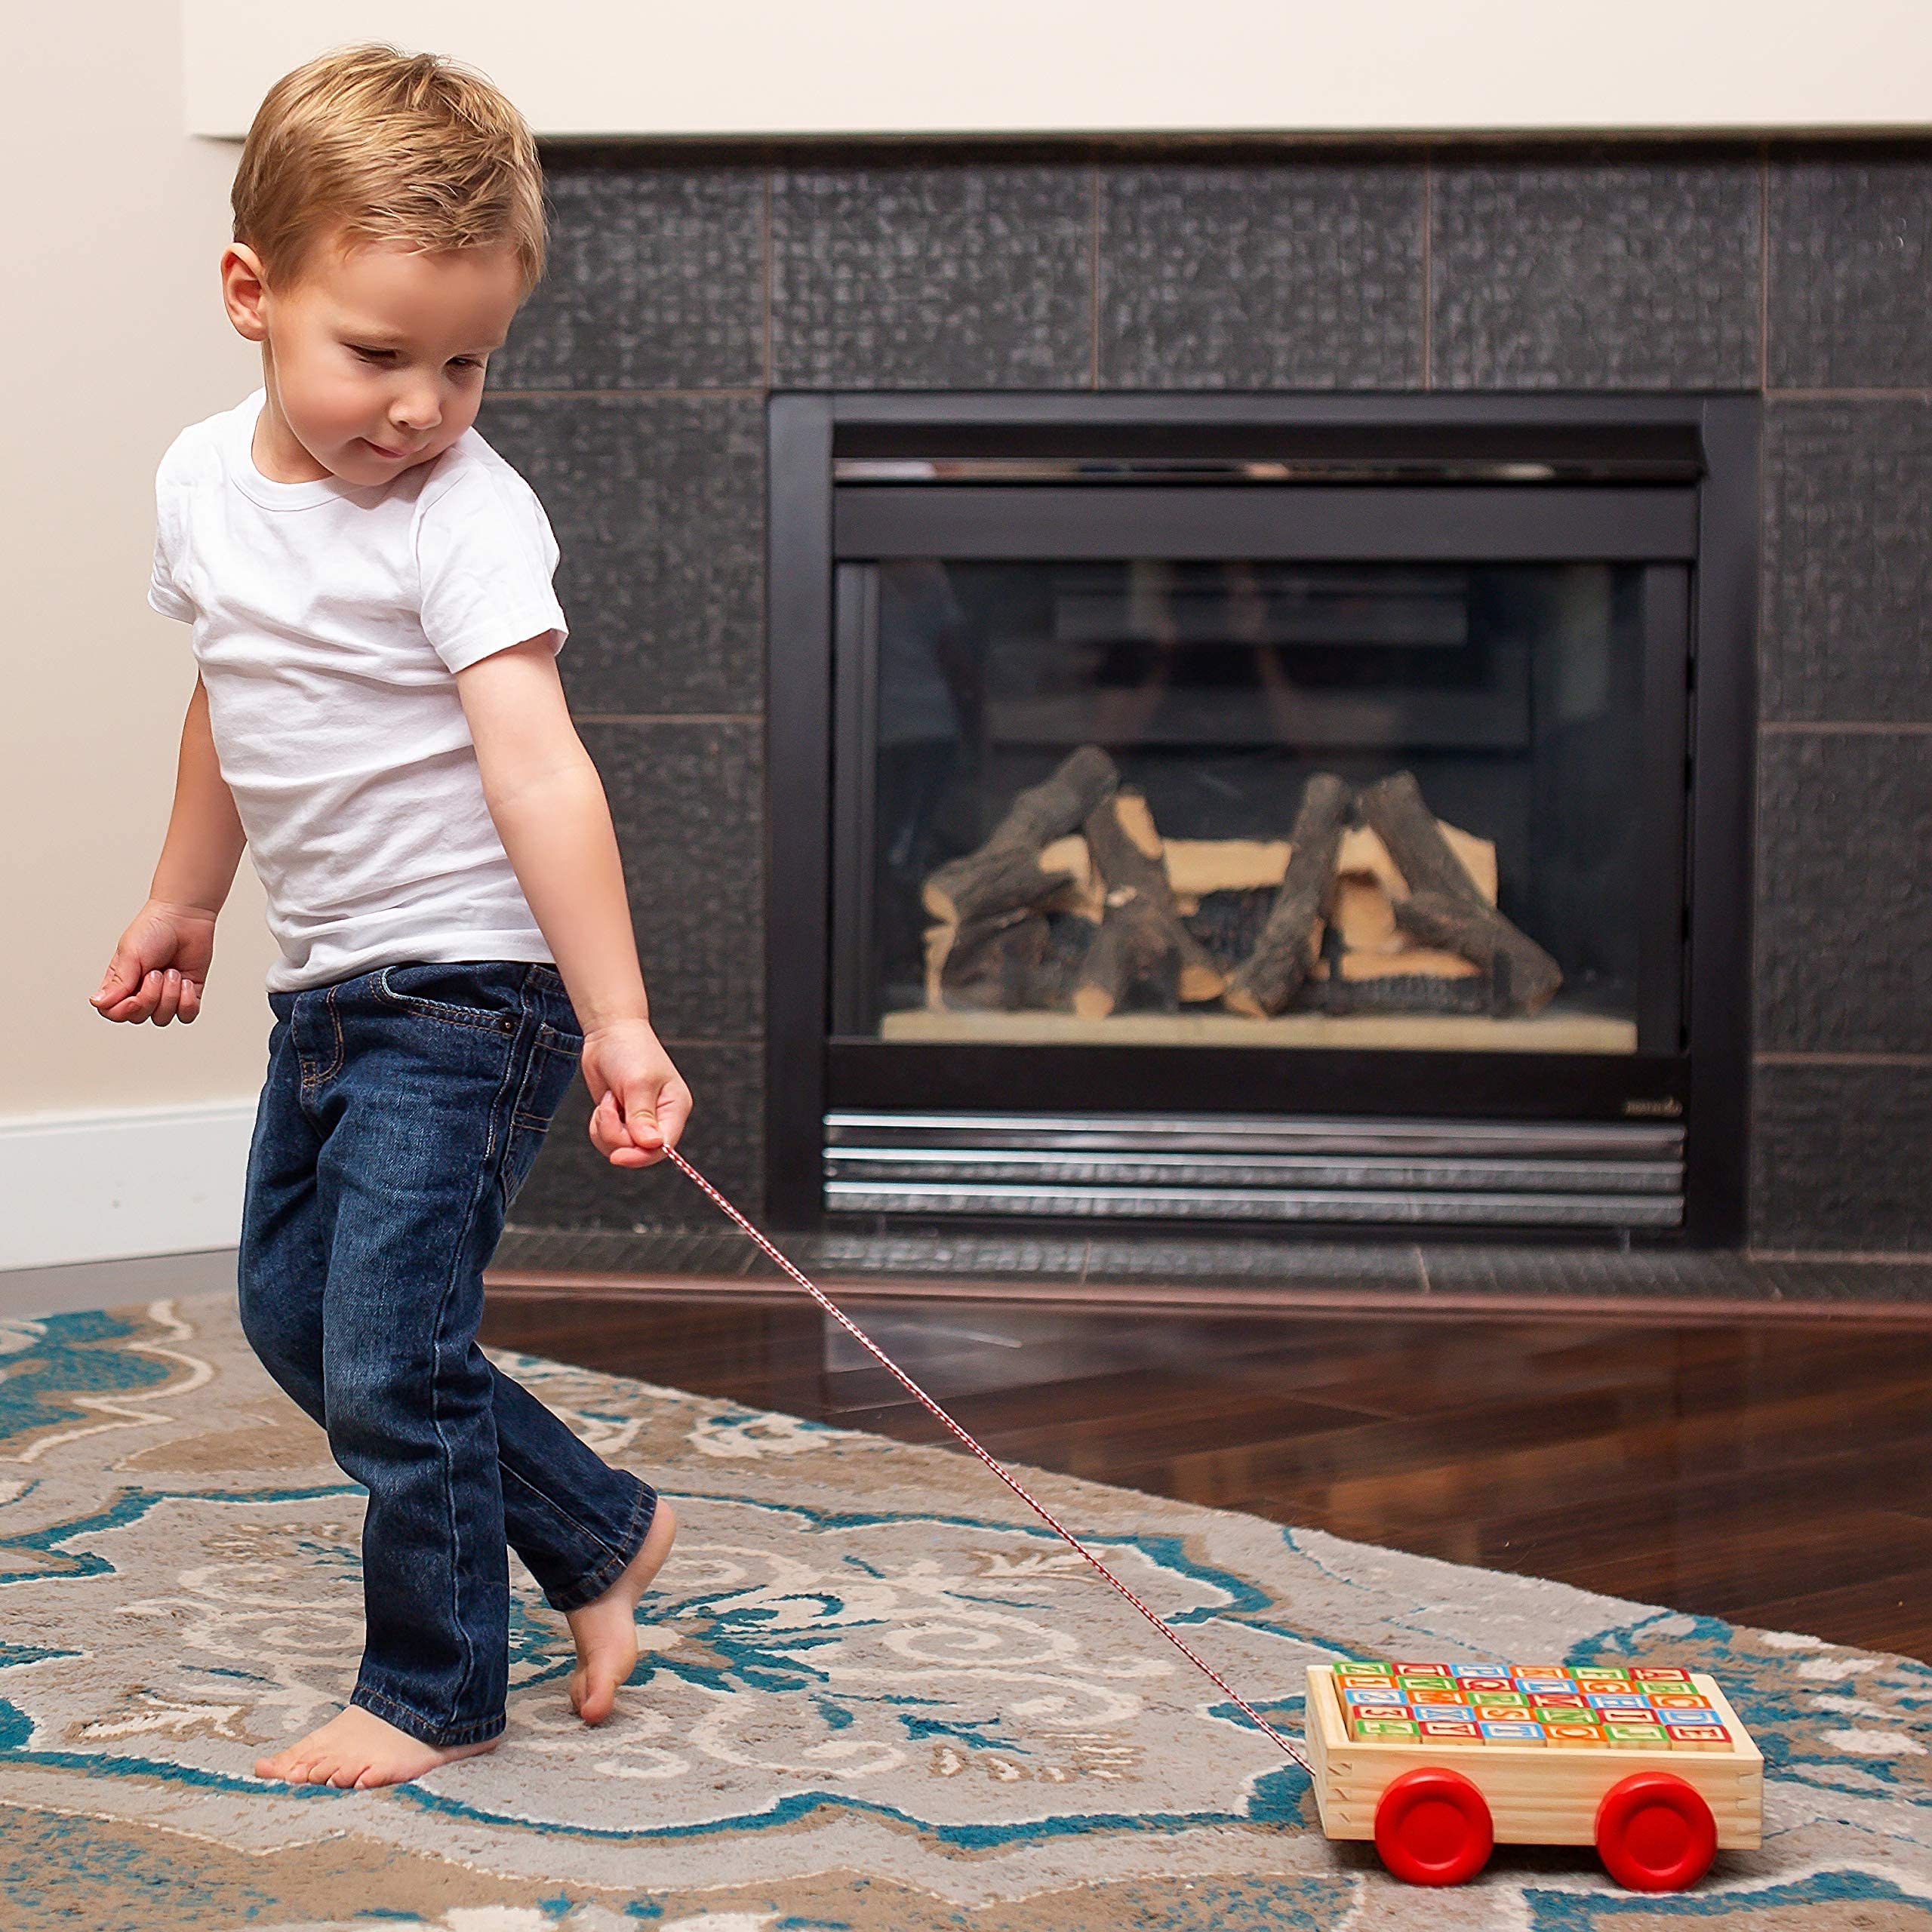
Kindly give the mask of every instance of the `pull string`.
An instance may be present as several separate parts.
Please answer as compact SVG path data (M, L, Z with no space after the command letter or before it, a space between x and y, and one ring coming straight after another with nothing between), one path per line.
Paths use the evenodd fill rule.
M1065 1527L960 1425L886 1355L672 1146L666 1148L667 1158L698 1186L769 1257L883 1364L927 1410L946 1426L988 1467L1215 1684L1295 1762L1312 1771L1304 1749L1278 1730L1247 1703L1158 1614Z

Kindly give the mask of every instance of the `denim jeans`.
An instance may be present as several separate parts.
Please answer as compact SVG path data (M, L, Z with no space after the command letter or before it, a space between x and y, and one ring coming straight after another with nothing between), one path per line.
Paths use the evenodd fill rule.
M369 1493L362 1541L366 1646L351 1702L433 1746L479 1743L503 1730L508 1670L508 1547L514 1548L555 1609L571 1611L602 1594L641 1546L657 1506L652 1486L607 1464L527 1390L488 1362L474 1339L483 1309L483 1275L512 1200L575 1074L583 1039L560 975L546 963L487 961L395 964L328 985L268 995L275 1020L248 1160L238 1265L240 1318L249 1343L279 1386L326 1431L334 1460Z

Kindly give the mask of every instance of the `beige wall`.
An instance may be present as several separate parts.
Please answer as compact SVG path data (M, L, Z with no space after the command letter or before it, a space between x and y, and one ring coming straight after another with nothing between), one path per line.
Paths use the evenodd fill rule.
M116 1026L88 1007L116 936L145 897L166 824L183 710L195 679L189 630L147 610L155 463L180 426L235 401L260 379L259 350L234 334L220 307L217 275L235 147L184 136L178 10L130 0L84 8L36 8L17 17L0 134L11 193L7 242L8 297L0 316L0 379L5 386L5 572L10 595L7 702L0 709L0 799L9 834L0 847L0 903L11 984L0 1011L0 1121L41 1113L168 1105L256 1093L269 1016L262 986L272 949L247 860L220 933L208 1012L190 1028Z
M323 46L362 37L448 51L481 66L509 92L540 133L552 135L1274 131L1300 132L1922 128L1932 110L1932 8L1918 0L846 0L811 7L795 0L552 0L537 14L515 0L324 0L296 8L250 0L182 0L189 32L188 127L207 133L241 134L269 82Z

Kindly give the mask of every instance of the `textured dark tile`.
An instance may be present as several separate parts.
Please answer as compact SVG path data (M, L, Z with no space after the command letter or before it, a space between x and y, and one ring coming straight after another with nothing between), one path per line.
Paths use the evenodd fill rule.
M1438 1294L1487 1294L1550 1297L1647 1297L1774 1299L1774 1290L1761 1273L1735 1254L1662 1249L1607 1250L1571 1247L1444 1244L1423 1250L1431 1291Z
M1423 1252L1432 1291L1438 1294L1543 1295L1555 1302L1570 1297L1846 1303L1932 1300L1932 1263L1773 1260L1724 1251L1634 1248L1628 1251L1470 1245L1426 1248Z
M927 166L779 168L773 173L773 380L775 386L1034 388L1087 386L1091 373L1093 218L1090 171L1064 165L952 162Z
M1385 1292L1420 1291L1423 1284L1414 1248L1406 1244L1363 1242L1348 1244L1293 1240L1241 1239L1204 1233L1192 1236L1167 1235L1096 1238L1090 1244L1086 1272L1090 1281L1127 1282L1163 1281L1193 1286L1214 1284L1248 1287L1275 1284L1305 1290L1334 1287Z
M809 1275L823 1274L828 1279L884 1275L949 1276L960 1278L1079 1279L1084 1263L1087 1244L1079 1237L1041 1236L1018 1231L1011 1234L895 1232L882 1234L835 1230L797 1239L788 1247L796 1264Z
M512 1207L511 1221L517 1228L634 1230L677 1228L731 1232L731 1225L695 1185L667 1161L640 1171L614 1167L588 1138L590 1096L580 1074L557 1115L531 1171ZM681 1149L690 1161L755 1222L761 1213L763 1161L763 1051L761 1046L672 1041L670 1054L693 1092L694 1106ZM511 1257L528 1249L498 1248L502 1266L517 1265Z
M1772 387L1932 386L1932 157L1922 145L1903 152L1855 152L1774 160L1769 168L1769 377Z
M1932 1189L1927 1182L1928 1150L1932 1150L1932 1065L1808 1064L1759 1066L1755 1072L1752 1225L1753 1246L1769 1249L1932 1251Z
M1932 720L1932 401L1901 397L1891 400L1771 400L1765 405L1761 714L1770 718L1898 721Z
M477 423L488 441L524 475L544 504L561 552L555 586L571 628L558 666L574 713L749 713L762 709L764 448L762 405L755 398L488 398Z
M718 1232L670 1227L644 1230L511 1226L506 1229L493 1259L491 1272L518 1271L678 1275L709 1279L736 1278L763 1260L757 1249L721 1217ZM515 1212L522 1214L525 1199L520 1196Z
M546 189L552 211L548 269L490 368L493 387L567 389L758 386L764 381L764 170L754 162L694 167L617 155L577 156L565 152L546 155Z
M1932 826L1932 733L1767 732L1760 740L1758 788L1756 1048L1760 1051L1889 1053L1932 1052L1932 894L1927 892L1927 833Z
M1761 198L1759 169L1749 158L1655 158L1611 162L1577 155L1535 162L1499 159L1441 166L1434 178L1432 380L1437 386L1518 388L1623 386L1635 388L1757 387L1759 373Z
M746 1038L761 1030L764 961L762 746L758 728L740 723L584 723L579 733L600 772L615 824L655 1029L663 1039Z
M1611 1297L1847 1304L1932 1301L1932 1260L1788 1259L1722 1253L1500 1247L1460 1244L1424 1251L1433 1294L1542 1295L1550 1301ZM512 1226L498 1247L492 1269L686 1276L697 1279L783 1278L740 1232L721 1222L718 1232L671 1226L638 1230ZM1069 1282L1080 1278L1080 1242L948 1241L944 1238L838 1235L779 1237L780 1247L814 1279L846 1281L907 1278ZM1418 1260L1409 1250L1406 1283L1392 1267L1386 1283L1367 1278L1352 1251L1300 1250L1291 1275L1297 1287L1315 1280L1377 1293L1404 1285L1423 1308ZM1209 1241L1163 1277L1136 1269L1085 1275L1090 1285L1109 1281L1126 1287L1162 1279L1198 1286L1204 1274L1221 1285L1254 1286L1208 1266L1218 1243ZM1324 1254L1343 1255L1342 1269L1307 1271L1307 1260Z
M1920 1261L1832 1260L1786 1260L1754 1257L1750 1265L1770 1285L1777 1299L1806 1302L1932 1301L1932 1259Z
M1380 165L1284 164L1102 167L1100 173L1100 362L1101 384L1134 387L1414 387L1422 383L1423 171L1420 162Z

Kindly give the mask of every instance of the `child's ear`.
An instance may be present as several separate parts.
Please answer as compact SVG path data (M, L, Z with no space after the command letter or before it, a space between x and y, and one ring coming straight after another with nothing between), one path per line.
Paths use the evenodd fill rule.
M232 243L225 249L220 260L220 270L224 305L233 327L248 340L257 342L266 340L268 331L261 309L266 289L261 263L254 251L245 244Z

